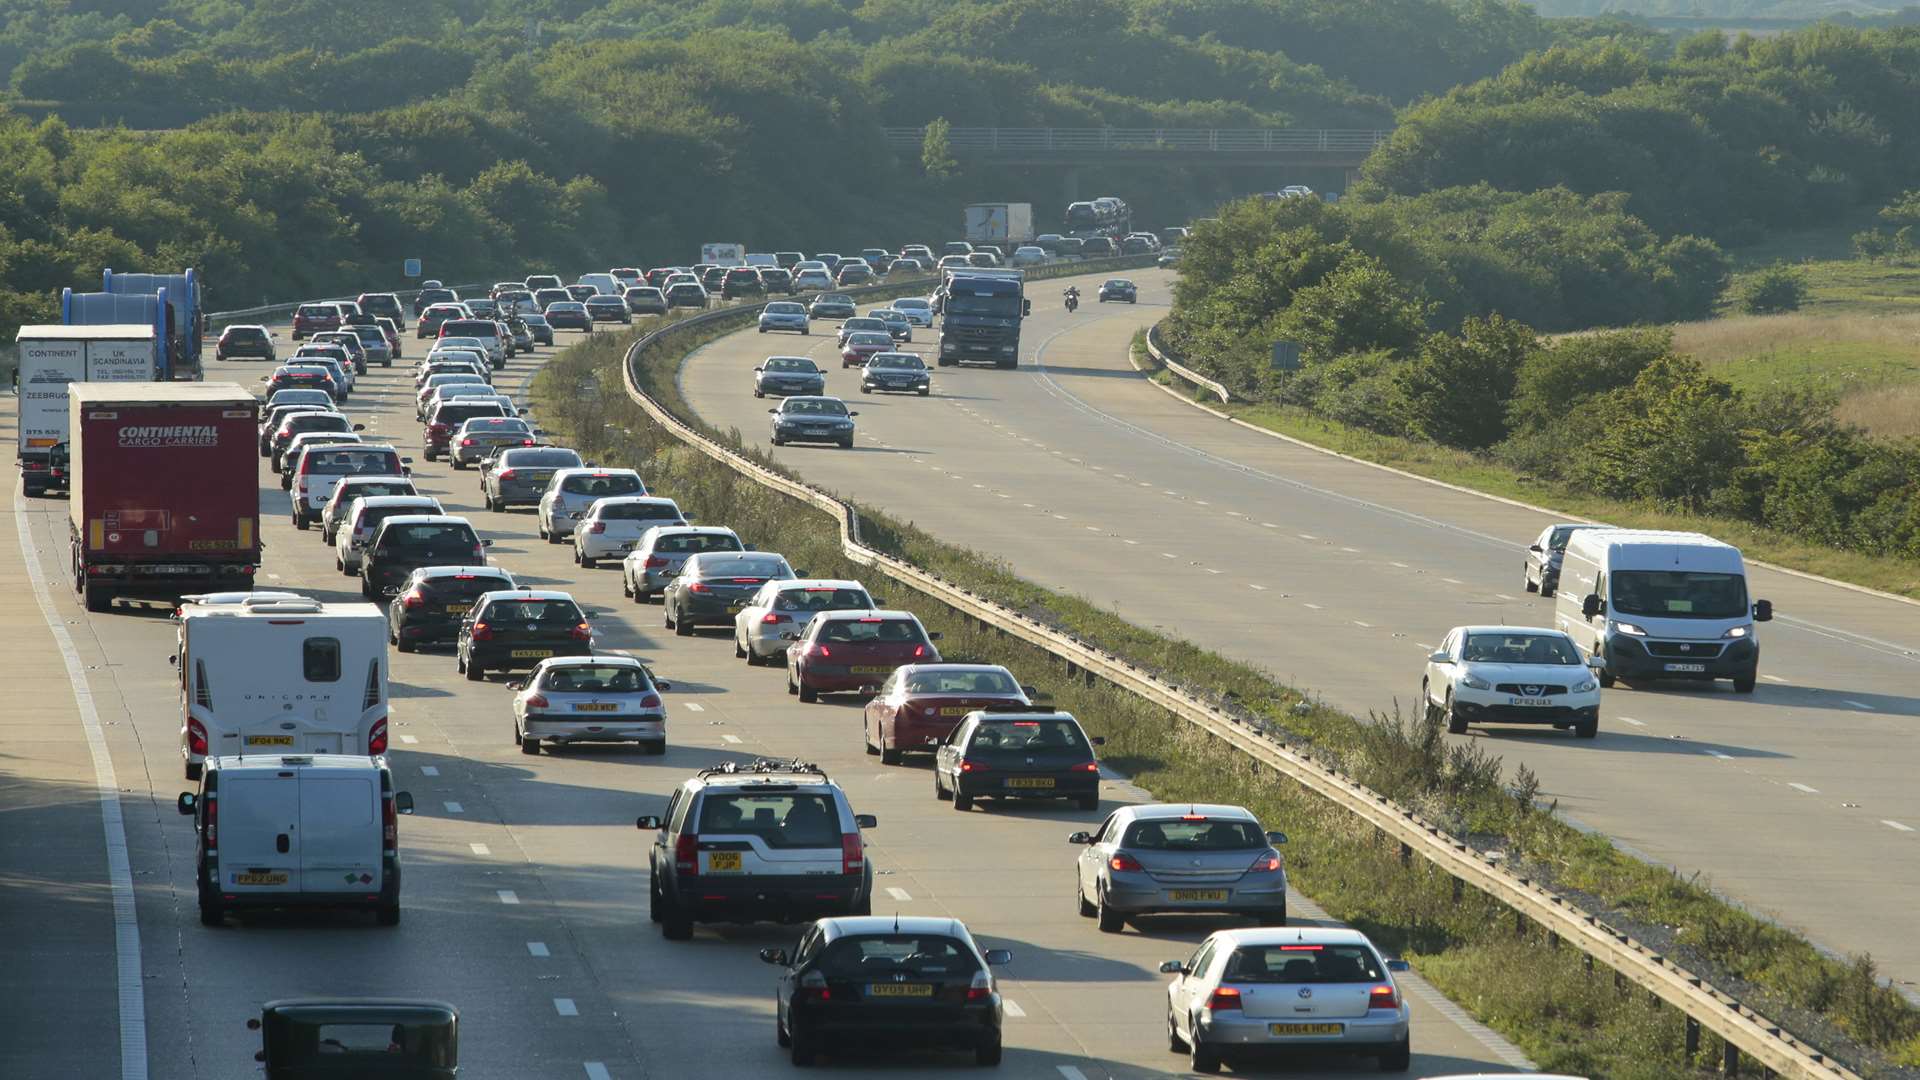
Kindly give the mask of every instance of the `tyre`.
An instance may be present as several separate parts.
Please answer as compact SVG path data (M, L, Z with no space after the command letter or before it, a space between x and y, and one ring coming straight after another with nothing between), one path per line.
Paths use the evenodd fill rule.
M975 1065L983 1067L996 1067L1001 1064L1003 1053L1002 1039L997 1034L981 1040L975 1049Z
M888 748L883 744L878 748L882 765L898 765L902 762L903 756L902 751L897 748Z
M692 921L673 904L662 896L662 909L659 921L663 938L672 941L683 941L690 940L692 933Z
M404 636L399 636L395 644L398 651L404 653L413 653L417 651L417 645L411 640Z
M578 560L580 566L589 569L597 569L599 564L598 558L581 555Z
M648 912L650 921L657 924L663 921L663 901L658 889L657 881L651 881L649 887L649 905Z
M190 781L199 781L202 777L204 769L204 764L189 763L185 765L185 778Z
M84 588L84 604L87 611L92 612L106 612L112 609L111 594L106 587L88 584Z
M1583 739L1592 739L1597 737L1598 727L1597 719L1577 724L1574 729L1575 737Z
M850 450L854 447L854 443L853 439L849 438L841 441L838 444L841 449Z
M538 738L521 736L517 740L523 754L537 756L540 752L540 743Z
M944 801L949 798L949 794L941 783L939 771L936 769L933 773L933 781L934 795L937 801Z
M1733 681L1733 686L1736 693L1743 694L1750 694L1754 692L1757 678L1757 667L1735 677Z
M1539 586L1523 569L1523 588L1525 592L1533 593L1541 591Z
M1262 927L1285 927L1287 923L1287 915L1285 906L1269 909L1256 915L1257 924Z
M1602 689L1612 688L1615 684L1618 677L1611 672L1603 669L1597 676L1597 680Z
M790 669L787 680L787 692L790 696L797 695L798 688Z
M737 635L733 638L735 658L738 659L745 658L750 659L749 653L741 644Z
M389 903L384 903L376 910L376 920L379 925L387 927L399 926L401 919L401 909L397 898Z
M1123 930L1125 919L1122 913L1110 907L1106 900L1105 893L1101 891L1096 900L1096 917L1099 930L1104 933L1119 933Z
M455 471L464 471L466 466L461 458L457 455L450 455L449 460L452 467Z
M631 599L634 595L631 579L624 571L621 576L622 582L622 595Z
M1410 1040L1403 1040L1391 1050L1378 1056L1378 1069L1384 1072L1404 1072L1410 1068Z
M684 637L692 636L694 632L694 625L684 617L677 614L674 623L675 636Z
M777 436L772 436L770 439L770 444L776 447L784 445L784 440Z
M818 690L807 685L802 678L797 681L797 696L801 702L810 704L818 702L819 694Z
M815 1039L801 1029L789 1027L789 1051L792 1064L798 1067L810 1067L814 1064L816 1056Z
M782 1048L789 1048L791 1045L791 1038L784 1025L776 1014L775 1028L776 1026L776 1041L778 1046Z
M1218 1051L1206 1046L1195 1038L1189 1048L1189 1066L1191 1071L1206 1074L1216 1074L1221 1071L1222 1063Z
M483 681L485 672L483 666L474 661L470 660L464 665L464 673L467 681Z
M1468 728L1466 720L1459 716L1454 708L1450 692L1443 706L1443 714L1446 720L1448 734L1463 735L1467 733Z
M973 804L973 797L961 792L956 788L952 793L953 810L964 812L970 811Z
M225 912L219 900L210 893L203 891L200 896L199 903L199 916L201 924L208 927L218 927L223 925Z
M923 388L918 391L919 396L926 397L930 395L930 388Z

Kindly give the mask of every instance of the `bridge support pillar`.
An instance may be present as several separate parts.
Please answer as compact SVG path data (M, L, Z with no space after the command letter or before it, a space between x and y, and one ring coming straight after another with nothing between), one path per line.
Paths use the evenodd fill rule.
M1080 170L1076 168L1069 168L1064 171L1062 179L1063 203L1072 203L1081 199L1080 190Z

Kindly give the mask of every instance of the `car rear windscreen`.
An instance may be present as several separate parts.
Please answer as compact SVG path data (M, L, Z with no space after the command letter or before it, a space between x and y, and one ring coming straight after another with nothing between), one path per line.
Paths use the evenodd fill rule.
M638 503L620 503L601 506L595 515L601 520L634 521L681 521L681 515L677 508L670 504Z
M1122 846L1157 851L1193 852L1265 848L1269 844L1256 822L1240 820L1207 820L1163 819L1139 821L1130 826L1123 839Z
M1292 943L1239 947L1229 958L1221 980L1226 983L1248 983L1311 984L1377 982L1385 979L1372 949L1358 945Z
M1039 719L1010 721L995 720L983 723L975 730L967 749L967 754L1018 754L1042 751L1082 750L1090 753L1090 747L1075 721L1063 719Z
M504 407L495 401L469 404L445 404L437 410L433 419L435 423L455 427L467 420L484 417L502 417L506 415Z
M320 432L334 431L343 432L350 430L351 423L344 415L330 412L295 413L285 420L283 427L291 433Z
M659 537L653 546L654 552L677 554L743 550L741 543L736 537L723 534L683 534Z
M728 792L709 789L704 798L697 831L701 835L754 835L769 847L781 849L838 847L842 841L837 812L830 795L801 792Z
M558 692L638 692L650 688L640 667L629 665L565 664L549 667L540 685L541 689Z
M554 468L579 467L581 462L578 454L570 450L562 449L531 449L533 450L510 451L502 463L508 468Z
M498 337L498 327L491 321L472 319L452 319L441 325L442 337L468 336L484 338Z
M935 978L942 980L969 979L980 970L978 961L971 951L954 938L942 935L889 934L844 937L829 945L820 958L819 967L828 977L855 979L881 983L903 982L914 977Z
M865 610L874 607L871 599L863 589L821 586L805 588L783 590L774 597L773 608L777 611Z
M572 476L563 481L561 491L568 494L607 496L640 493L644 487L636 475L600 475L599 476L579 475Z
M396 479L384 481L363 481L350 484L342 483L342 496L353 498L383 496L410 496L416 493L411 481Z
M477 540L470 526L463 523L411 523L396 525L387 525L380 534L380 547L394 548L429 556L444 556L448 558L470 559L477 544Z
M480 574L463 574L430 577L419 581L419 587L424 595L438 602L470 601L487 592L504 590L512 587L512 583L503 576Z
M488 621L503 625L529 624L557 624L572 625L582 621L583 617L577 605L571 600L548 598L532 598L499 601L489 604L484 615Z
M307 452L303 457L302 472L308 475L400 475L402 466L397 452L387 449L327 449Z
M998 671L963 671L948 671L916 672L907 677L906 691L911 694L1015 694L1020 692L1018 686L1007 673Z
M924 643L920 629L916 623L908 619L875 618L866 619L835 619L822 626L818 636L819 641L839 643Z

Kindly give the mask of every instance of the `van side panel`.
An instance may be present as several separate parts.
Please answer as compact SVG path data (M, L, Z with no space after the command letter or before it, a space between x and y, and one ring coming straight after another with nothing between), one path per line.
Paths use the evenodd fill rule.
M1606 618L1604 612L1590 620L1582 612L1585 597L1594 593L1601 569L1590 552L1582 550L1570 542L1564 554L1558 587L1554 598L1556 627L1569 635L1583 654L1590 656L1602 651L1602 639ZM1581 534L1575 533L1574 540L1578 540Z

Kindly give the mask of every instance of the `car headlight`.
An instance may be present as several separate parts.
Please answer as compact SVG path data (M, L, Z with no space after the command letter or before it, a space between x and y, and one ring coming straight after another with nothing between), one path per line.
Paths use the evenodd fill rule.
M1641 637L1646 637L1647 633L1643 628L1631 623L1616 621L1612 626L1616 631L1630 636Z
M1470 673L1463 676L1461 681L1464 686L1476 690L1487 691L1492 689L1492 685L1476 675Z
M1750 633L1750 627L1744 625L1732 627L1723 634L1724 638L1736 639L1748 637Z
M1588 678L1577 684L1572 687L1572 692L1578 694L1583 694L1592 692L1598 688L1598 683L1594 679Z

